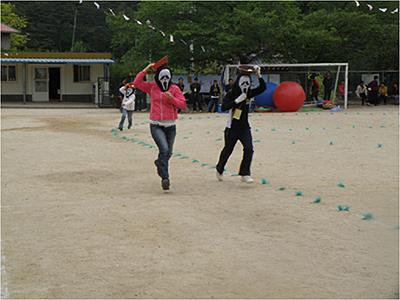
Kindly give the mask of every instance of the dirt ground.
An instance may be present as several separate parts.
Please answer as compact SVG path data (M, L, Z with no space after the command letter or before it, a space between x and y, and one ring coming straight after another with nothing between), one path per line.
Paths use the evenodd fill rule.
M345 112L331 113L325 111L280 114L251 114L251 121L255 151L252 167L255 184L245 184L236 176L243 148L238 144L228 164L224 182L217 182L214 167L223 144L223 131L226 121L225 114L183 114L178 122L174 154L170 164L171 192L163 193L153 164L157 151L150 136L147 113L136 113L134 130L114 131L120 116L116 109L2 109L1 170L2 295L11 298L399 298L399 128L398 107L392 106L352 108ZM338 211L337 205L349 205L349 211ZM372 220L362 220L364 213L372 213ZM322 203L313 203L318 196Z

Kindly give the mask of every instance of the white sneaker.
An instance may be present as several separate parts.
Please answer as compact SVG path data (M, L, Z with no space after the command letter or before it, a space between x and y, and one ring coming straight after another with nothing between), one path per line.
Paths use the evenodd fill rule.
M254 180L250 177L252 176L241 176L241 181L246 183L250 183L249 184L254 182Z
M223 181L223 174L220 174L217 170L216 172L216 176L218 180L219 181Z

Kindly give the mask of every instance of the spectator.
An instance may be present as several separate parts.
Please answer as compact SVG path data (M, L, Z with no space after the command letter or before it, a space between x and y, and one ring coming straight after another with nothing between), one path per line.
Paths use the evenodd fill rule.
M202 107L200 91L201 90L201 86L199 82L197 76L196 78L195 76L193 84L192 82L190 86L192 100L193 106L193 111L197 111L197 107L201 113L202 111Z
M376 107L378 104L378 92L379 88L378 83L378 76L374 76L374 78L368 85L368 93L369 103L374 104Z
M177 86L178 86L185 98L186 104L187 102L187 98L185 93L184 92L185 85L184 84L184 80L181 76L180 78L179 76ZM179 107L178 112L179 113L183 112L182 111Z
M234 82L232 78L229 78L228 85L225 86L225 92L227 93L233 88Z
M378 94L379 92L379 103L383 102L385 106L387 104L388 90L387 86L382 82L379 87Z
M182 93L184 92L184 87L185 87L183 78L181 77L179 77L178 80L178 84L177 84Z
M135 106L135 110L142 111L142 110L147 111L147 98L145 93L138 89L136 91L135 89L136 100L137 104Z
M210 96L210 100L208 104L208 112L215 112L217 111L218 103L219 98L221 94L220 88L216 79L215 81L214 79L213 84L210 88L210 93L209 91Z
M367 97L367 87L362 80L358 86L357 85L356 93L357 97L361 98L362 104L363 106ZM367 102L368 107L370 105L368 101Z
M312 89L312 99L318 102L318 96L320 89L320 85L316 79L316 74L312 74L311 78L312 80L311 91Z
M327 71L325 75L323 80L324 90L324 100L331 100L331 92L333 88L333 79L330 71Z
M392 98L393 96L394 102L395 104L399 104L399 90L397 82L394 82L392 85L391 92Z
M344 81L341 81L338 87L338 91L339 99L343 101L344 100L345 90L345 85Z

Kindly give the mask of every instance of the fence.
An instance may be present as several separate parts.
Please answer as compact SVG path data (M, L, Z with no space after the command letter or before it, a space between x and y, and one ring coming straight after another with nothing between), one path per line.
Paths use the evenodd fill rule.
M389 95L392 95L392 87L394 83L399 83L399 71L393 70L351 70L350 68L348 75L348 100L350 104L359 103L360 101L355 94L356 86L363 80L367 85L373 78L377 74L379 83L384 82L387 87L388 85ZM288 80L300 83L303 87L307 96L306 103L311 103L311 82L308 75L314 72L321 74L329 70L335 76L336 69L326 69L326 70L309 68L306 70L287 70L283 71L276 70L269 73L269 78L274 78L274 75L279 75L279 79L276 79L280 82ZM120 87L121 83L124 78L118 77L112 77L110 80L110 86L108 94L108 106L116 107L117 105L118 88ZM209 85L214 79L218 79L220 83L221 75L216 74L206 76L198 75L199 80L202 84L201 92L206 98L209 90ZM189 90L189 85L186 75L177 75L173 77L174 82L177 82L177 77L183 77L185 84L185 90ZM342 105L345 103L336 90L336 99L335 104ZM345 74L343 69L339 74L339 83L345 80ZM321 86L320 94L321 100L323 95L323 85Z

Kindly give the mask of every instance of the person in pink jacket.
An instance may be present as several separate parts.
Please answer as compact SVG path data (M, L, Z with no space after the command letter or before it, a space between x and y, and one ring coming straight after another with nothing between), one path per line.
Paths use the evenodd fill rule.
M133 83L136 88L150 95L150 128L151 134L159 150L158 158L154 162L157 168L157 172L161 179L161 185L163 190L169 190L170 182L168 167L170 159L172 155L173 146L176 134L176 122L178 109L186 109L186 100L178 86L172 83L172 73L170 69L164 65L160 67L156 70L154 82L148 82L143 80L147 73L154 66L154 62L137 74Z

